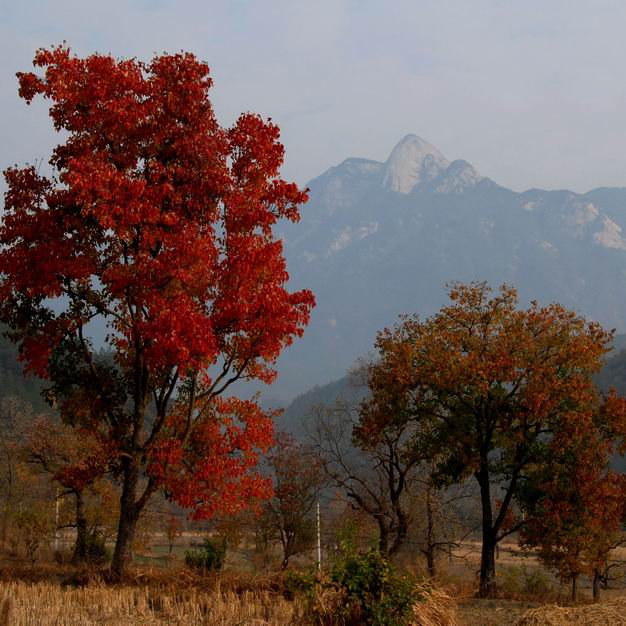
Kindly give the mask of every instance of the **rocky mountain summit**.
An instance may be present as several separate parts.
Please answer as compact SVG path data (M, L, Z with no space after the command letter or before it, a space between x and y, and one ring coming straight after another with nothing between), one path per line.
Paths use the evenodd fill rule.
M351 157L310 182L310 202L302 208L302 222L281 227L293 287L311 287L319 302L304 338L287 350L280 363L281 376L276 391L286 397L343 375L355 359L371 350L377 330L394 323L400 313L431 314L445 302L445 284L451 281L487 280L496 286L505 281L517 287L524 305L533 298L542 303L557 301L622 333L626 328L626 188L600 188L581 195L567 190L546 191L535 188L519 194L496 184L463 160L449 161L438 149L416 135L406 135L383 162Z

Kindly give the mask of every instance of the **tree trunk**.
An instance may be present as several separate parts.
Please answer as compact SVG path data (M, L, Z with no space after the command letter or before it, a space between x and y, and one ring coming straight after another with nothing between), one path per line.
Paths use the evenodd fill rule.
M483 532L483 538L481 556L480 578L479 595L482 599L488 597L495 592L495 547L496 543L492 533L487 533Z
M120 514L115 548L111 565L111 573L115 579L121 579L132 561L132 547L137 523L140 511L137 505L137 489L139 477L138 463L134 460L127 460L124 469L124 479L122 495L120 501Z
M87 556L87 537L88 533L83 494L82 491L75 492L76 504L76 528L77 532L76 541L72 558L72 564L78 564L84 562Z
M426 551L427 566L430 578L434 578L436 575L435 561L434 554L434 549L430 545Z
M384 556L388 556L389 552L389 530L387 526L383 517L379 516L377 520L379 528L379 550L380 554Z
M578 574L576 574L572 576L572 580L571 597L572 602L576 602L577 600L577 588Z
M492 595L495 590L495 560L496 532L493 526L493 514L490 493L489 477L486 462L482 462L478 477L481 494L482 518L482 544L480 574L479 595L482 598Z
M408 533L408 521L405 514L399 507L394 508L397 521L397 529L393 543L388 552L389 556L392 557L399 552L405 540Z
M291 555L292 555L293 546L295 542L295 538L292 539L289 535L283 535L284 538L281 541L283 549L283 558L281 564L280 570L283 571L287 569Z
M426 556L428 572L430 577L434 578L436 574L435 568L434 545L434 513L432 503L431 485L429 484L427 488L426 495L427 530L427 548L425 552Z
M129 454L123 458L123 488L120 503L120 515L116 543L111 566L111 574L114 579L121 579L127 569L132 563L133 556L132 548L137 522L142 511L145 507L156 488L150 481L144 492L138 500L137 496L141 465L141 444L148 393L148 373L143 359L142 348L136 335L135 344L134 414L133 418L132 437Z
M601 577L599 569L595 569L594 572L592 587L593 593L593 598L594 602L598 602L600 599L600 587Z

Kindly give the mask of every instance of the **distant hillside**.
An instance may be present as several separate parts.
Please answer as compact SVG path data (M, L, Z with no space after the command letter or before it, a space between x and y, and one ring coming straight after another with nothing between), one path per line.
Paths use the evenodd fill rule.
M608 391L609 388L614 387L620 395L626 396L626 335L620 335L615 338L614 348L614 352L608 359L603 369L596 378L597 385L604 391Z
M310 417L315 406L324 405L330 406L338 399L355 402L365 397L366 391L363 387L355 387L350 381L349 376L345 376L328 384L314 387L307 392L296 397L288 407L278 421L278 427L299 436L304 435L306 422ZM615 387L620 394L626 396L626 335L616 335L614 342L614 352L609 356L603 369L596 378L596 383L601 390L606 391L611 387ZM621 464L626 471L626 459Z
M353 384L348 376L344 377L325 385L317 386L295 398L279 418L276 425L278 429L287 431L297 436L303 436L306 432L306 425L312 414L315 407L322 405L329 406L339 400L350 402L357 402L365 396L366 390L362 387L358 387Z
M18 360L18 355L17 348L6 338L0 335L0 397L15 396L29 403L35 411L49 410L49 408L43 400L40 394L43 387L43 381L32 375L24 376L22 364Z
M451 281L488 280L494 287L504 282L516 287L524 304L535 298L542 304L557 302L609 327L626 332L626 300L623 287L626 262L626 188L601 188L582 194L566 190L533 189L520 193L500 186L461 160L448 160L440 151L416 135L407 135L383 162L357 158L347 159L310 182L310 201L302 207L300 223L280 225L293 289L311 288L318 302L303 338L287 349L279 364L281 374L271 393L290 399L313 385L340 378L355 359L372 349L377 330L393 324L401 313L432 314L446 302L445 284Z

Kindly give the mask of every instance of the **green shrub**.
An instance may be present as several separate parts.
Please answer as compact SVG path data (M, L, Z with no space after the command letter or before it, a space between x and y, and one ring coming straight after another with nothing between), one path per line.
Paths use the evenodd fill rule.
M226 551L226 546L223 540L216 541L206 537L200 549L185 552L185 562L187 566L196 569L201 569L207 571L219 571L223 568Z
M372 550L366 553L349 555L337 561L331 572L331 579L344 593L347 601L344 619L347 624L371 624L375 626L399 626L411 623L413 615L413 606L417 600L415 581L408 576L395 571L388 562L384 560L378 551Z
M287 599L294 600L297 595L305 595L310 596L312 592L319 583L318 574L314 571L304 573L296 572L292 570L287 570L284 574L282 581L283 581L284 594Z
M288 598L302 593L307 600L302 622L333 626L406 626L414 622L413 606L420 601L415 579L395 570L380 554L377 550L371 550L365 553L349 553L337 559L327 579L319 579L313 574L288 574L285 578L285 586Z

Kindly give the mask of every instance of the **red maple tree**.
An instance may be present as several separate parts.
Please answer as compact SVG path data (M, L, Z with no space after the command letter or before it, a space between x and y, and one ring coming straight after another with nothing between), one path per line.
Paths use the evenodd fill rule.
M277 126L251 113L242 114L230 129L219 126L208 95L212 83L208 66L190 54L160 55L148 63L96 54L80 59L64 47L38 51L33 63L42 73L19 73L20 95L29 103L38 95L48 100L55 129L64 133L64 140L52 152L49 176L30 166L5 171L8 188L0 237L0 317L9 327L28 369L51 381L51 391L69 422L83 424L104 423L117 450L111 464L122 482L121 511L112 571L120 576L130 561L132 540L138 517L155 491L165 485L170 497L195 508L199 515L242 506L249 495L263 494L268 484L253 471L257 452L270 446L271 418L254 403L219 398L234 381L244 378L271 382L276 374L273 364L283 348L304 331L315 298L308 290L289 293L282 244L271 231L278 219L298 220L298 205L307 199L306 192L278 176L284 153ZM89 333L94 321L106 324L112 359L99 358Z

